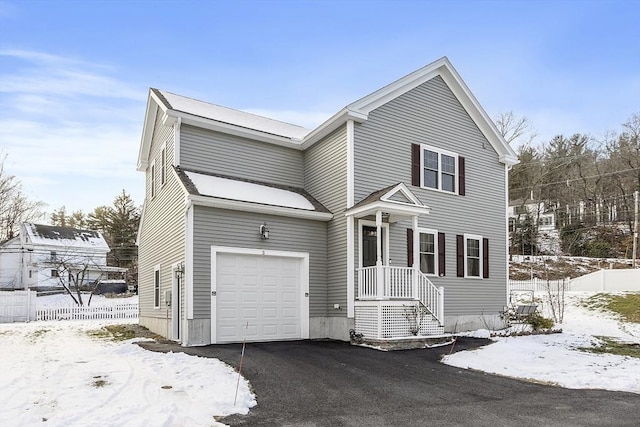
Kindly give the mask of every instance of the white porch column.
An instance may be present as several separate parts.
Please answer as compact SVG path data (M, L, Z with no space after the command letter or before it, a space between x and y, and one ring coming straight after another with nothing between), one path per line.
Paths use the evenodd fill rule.
M383 265L382 258L382 211L378 210L376 213L376 241L377 249L376 270L377 296L379 299L383 299L385 295L384 293L385 289L384 276L382 266Z
M418 230L418 215L412 216L413 238L413 272L412 276L413 280L413 298L418 301L419 298L418 287L420 259L420 234Z

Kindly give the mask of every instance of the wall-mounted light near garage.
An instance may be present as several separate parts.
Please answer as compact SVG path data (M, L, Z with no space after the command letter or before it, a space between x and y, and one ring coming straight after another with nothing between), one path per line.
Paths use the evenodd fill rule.
M180 279L181 278L185 271L184 266L184 262L179 262L181 263L176 264L174 272L175 274L176 279Z
M260 226L259 231L262 239L269 239L269 230L267 227L267 226L266 222L261 225Z

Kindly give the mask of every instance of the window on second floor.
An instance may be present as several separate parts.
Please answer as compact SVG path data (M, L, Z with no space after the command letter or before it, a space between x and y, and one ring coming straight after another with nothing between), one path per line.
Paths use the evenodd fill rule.
M155 163L154 161L151 165L150 170L150 178L149 176L150 182L150 195L152 199L155 195L156 193L155 182Z
M465 195L465 158L455 153L430 146L422 144L412 144L412 185L460 195Z
M161 151L161 156L160 177L160 185L164 185L166 181L166 148L163 147Z

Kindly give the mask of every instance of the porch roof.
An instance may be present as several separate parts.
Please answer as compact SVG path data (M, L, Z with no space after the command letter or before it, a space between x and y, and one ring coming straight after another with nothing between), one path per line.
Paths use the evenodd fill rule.
M372 193L346 211L344 215L359 218L375 214L378 210L389 215L389 222L395 222L405 218L429 213L430 209L427 205L423 204L417 196L404 183L400 182L376 191Z

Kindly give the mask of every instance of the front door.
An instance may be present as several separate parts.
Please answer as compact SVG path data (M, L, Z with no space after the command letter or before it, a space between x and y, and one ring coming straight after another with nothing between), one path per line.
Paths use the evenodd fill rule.
M376 266L377 256L377 228L369 226L362 226L362 267ZM384 239L383 237L382 242L382 254L385 254L384 247ZM384 233L382 229L383 235L384 237Z

